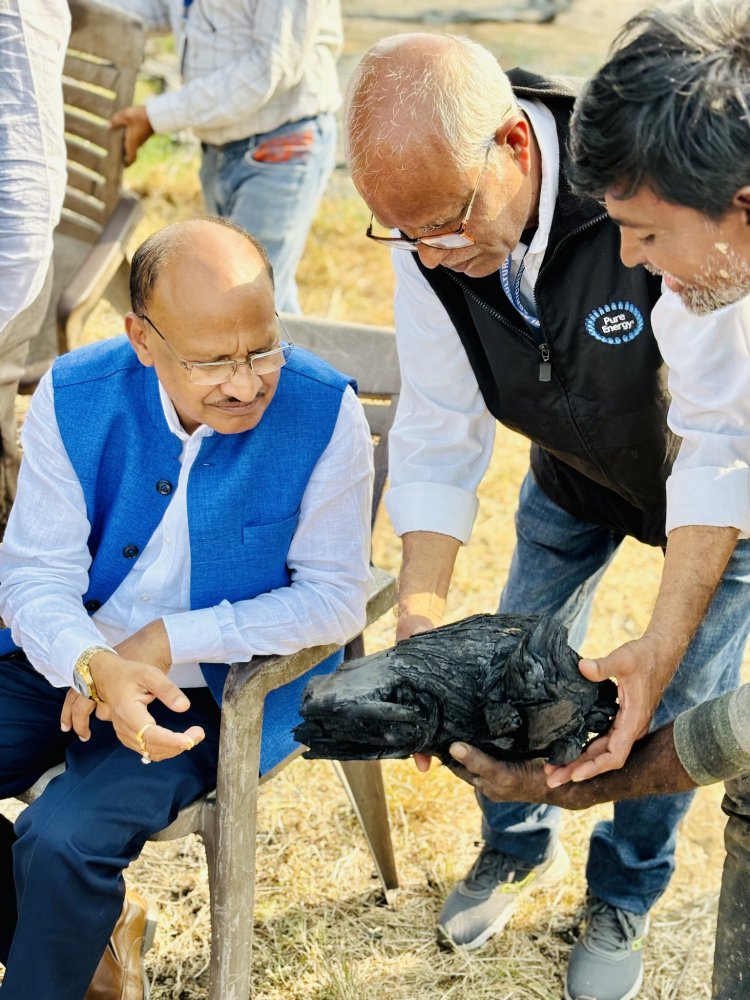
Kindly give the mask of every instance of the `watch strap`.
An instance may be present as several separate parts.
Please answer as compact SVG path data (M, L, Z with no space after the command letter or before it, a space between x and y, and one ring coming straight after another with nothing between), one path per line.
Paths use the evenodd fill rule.
M115 652L111 647L103 645L95 645L85 649L78 658L74 666L74 674L80 683L75 683L76 689L97 703L101 701L96 688L90 669L90 661L100 651ZM81 690L82 686L86 691Z

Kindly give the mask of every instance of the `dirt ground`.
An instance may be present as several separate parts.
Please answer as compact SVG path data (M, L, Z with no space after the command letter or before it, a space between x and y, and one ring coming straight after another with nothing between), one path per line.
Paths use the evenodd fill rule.
M562 979L584 893L587 840L594 822L611 814L608 805L563 818L563 837L573 865L564 883L525 902L502 937L470 957L437 950L433 926L445 894L472 862L479 833L478 813L470 789L441 768L420 776L410 762L384 762L392 831L401 884L390 906L384 906L360 830L329 765L298 761L263 789L260 802L253 966L257 997L266 1000L428 1000L555 1000L562 995ZM451 10L491 13L504 5L486 0L344 0L346 43L340 70L344 83L361 53L380 36L410 30L451 30L469 35L492 50L506 69L518 64L537 71L585 75L597 67L617 27L643 5L637 0L575 0L548 25L448 20ZM704 1000L710 996L711 951L722 856L721 788L701 789L680 831L675 878L655 908L645 955L644 1000ZM152 1000L199 1000L206 997L210 924L205 864L199 843L192 838L170 845L149 845L126 879L158 905L160 930L146 963L153 980ZM306 312L343 319L390 324L392 279L386 254L362 238L368 216L340 167L319 213L300 273L301 298ZM514 434L499 432L491 468L480 489L481 509L472 540L460 553L448 607L449 620L494 609L512 551L514 513L518 488L527 466L527 444ZM600 654L639 634L646 625L659 581L661 553L626 541L600 588L584 653ZM127 182L143 196L146 215L138 240L162 224L201 212L194 147L175 145L164 162L130 169ZM400 545L383 513L375 531L375 560L380 566L397 571ZM118 331L120 320L103 306L90 320L85 339L96 339ZM392 644L394 622L390 614L367 635L370 650Z

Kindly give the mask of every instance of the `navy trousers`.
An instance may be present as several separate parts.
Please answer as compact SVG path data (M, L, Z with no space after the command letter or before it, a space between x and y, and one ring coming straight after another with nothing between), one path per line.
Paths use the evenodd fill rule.
M110 723L91 718L91 739L84 743L73 734L61 733L59 719L66 690L54 688L20 656L0 658L0 798L12 796L30 786L48 768L65 760L67 770L50 783L40 798L20 814L12 837L7 825L0 826L0 908L0 960L6 967L1 1000L82 1000L120 912L124 892L123 869L137 857L149 836L170 824L182 808L216 785L220 712L208 689L186 690L191 706L187 713L172 713L156 700L149 708L158 723L181 731L194 723L203 727L207 738L191 751L166 761L143 765L138 754L120 744Z

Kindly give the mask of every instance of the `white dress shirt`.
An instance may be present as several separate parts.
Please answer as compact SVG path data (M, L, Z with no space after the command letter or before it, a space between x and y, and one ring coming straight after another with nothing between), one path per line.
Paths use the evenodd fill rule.
M0 5L0 331L38 296L44 283L52 253L52 233L59 220L66 182L66 155L63 123L62 68L70 31L70 12L65 0L4 0Z
M411 253L395 249L391 254L396 277L394 312L402 385L396 418L389 438L390 488L385 501L397 535L422 529L452 536L464 543L468 542L478 510L477 488L486 471L492 455L496 421L487 408L462 343L446 311L417 266ZM559 156L558 140L553 115L542 104L523 100L518 102L529 118L540 149L542 168L538 227L529 247L520 243L512 253L514 276L525 255L521 289L522 299L533 305L534 287L547 245L558 192Z
M740 529L740 537L750 537L750 295L733 305L704 316L693 315L683 305L678 295L665 288L652 314L653 329L663 357L669 368L669 387L672 398L668 416L669 427L684 439L667 485L667 532L684 525L732 526Z
M151 26L164 29L171 26L176 41L184 84L178 91L152 96L146 100L146 112L156 133L192 128L199 140L215 146L272 130L286 123L338 109L341 101L335 62L344 42L339 0L194 0L190 5L181 0L103 0L108 4L139 18Z
M370 434L361 406L350 388L346 388L332 438L316 465L303 498L298 522L287 558L292 584L234 604L224 601L212 608L190 611L190 557L186 495L189 474L203 437L215 432L203 425L190 436L182 429L171 401L161 390L162 406L170 429L183 443L179 481L164 517L127 577L104 605L91 618L82 605L91 561L87 546L90 531L83 492L62 444L54 409L54 386L48 373L35 392L23 429L24 455L15 502L0 553L0 613L32 664L55 686L70 686L76 659L93 644L115 645L156 618L164 618L174 662L168 676L181 687L205 686L198 662L239 662L260 654L287 654L309 646L333 642L344 643L362 628L371 578L369 570L372 449Z

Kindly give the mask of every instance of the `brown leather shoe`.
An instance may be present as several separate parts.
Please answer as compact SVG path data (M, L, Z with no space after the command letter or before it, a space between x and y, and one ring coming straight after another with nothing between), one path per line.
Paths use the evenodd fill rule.
M156 926L156 916L139 894L127 889L122 910L84 1000L149 1000L149 983L144 969L143 957L153 943Z

